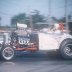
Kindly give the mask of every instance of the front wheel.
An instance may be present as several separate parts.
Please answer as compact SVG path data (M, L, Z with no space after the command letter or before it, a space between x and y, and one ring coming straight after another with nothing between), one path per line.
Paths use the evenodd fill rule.
M2 59L6 60L10 60L13 59L14 55L15 57L15 52L13 48L9 46L7 46L3 48L2 47L1 54Z
M60 52L63 58L70 59L72 59L72 40L70 39L66 39L68 40L65 40L62 44L60 48Z

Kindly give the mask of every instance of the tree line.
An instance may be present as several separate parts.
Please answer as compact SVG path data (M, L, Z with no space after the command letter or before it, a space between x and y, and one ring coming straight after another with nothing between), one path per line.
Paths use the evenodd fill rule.
M32 23L35 28L35 26L37 22L46 22L45 16L41 14L40 13L38 10L34 10L31 15L28 15L26 13L21 13L21 14L16 15L11 18L11 26L16 26L17 23L27 24L28 27L30 27L30 23ZM31 22L31 21L33 21Z
M18 23L27 24L28 27L31 27L31 22L34 28L35 26L36 28L36 23L40 22L44 22L42 23L47 22L48 18L47 18L43 15L37 10L35 10L29 15L25 13L22 13L15 15L12 17L11 18L11 25L12 27L16 27L17 22ZM62 23L66 22L66 17L64 17L57 19L57 18L52 16L51 19L56 22L64 22ZM69 13L68 18L70 21L71 19L71 15ZM0 19L1 21L1 16Z

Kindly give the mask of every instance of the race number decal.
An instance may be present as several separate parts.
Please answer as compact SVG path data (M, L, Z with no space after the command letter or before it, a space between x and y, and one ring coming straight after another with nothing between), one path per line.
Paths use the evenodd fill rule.
M19 44L23 44L28 45L30 41L30 39L28 38L23 37L19 37Z

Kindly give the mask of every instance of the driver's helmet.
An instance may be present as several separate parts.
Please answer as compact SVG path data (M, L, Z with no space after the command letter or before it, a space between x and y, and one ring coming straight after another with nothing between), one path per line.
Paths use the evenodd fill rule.
M54 23L54 27L57 31L59 28L59 24L56 23L55 25Z
M62 31L64 31L64 27L62 23L58 23L54 24L54 31L64 32Z

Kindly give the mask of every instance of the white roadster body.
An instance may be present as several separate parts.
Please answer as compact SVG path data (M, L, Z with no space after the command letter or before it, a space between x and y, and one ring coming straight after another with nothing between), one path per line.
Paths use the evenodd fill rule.
M39 50L54 50L59 49L62 42L67 39L72 39L72 36L70 34L64 33L40 33L38 34L39 38Z

